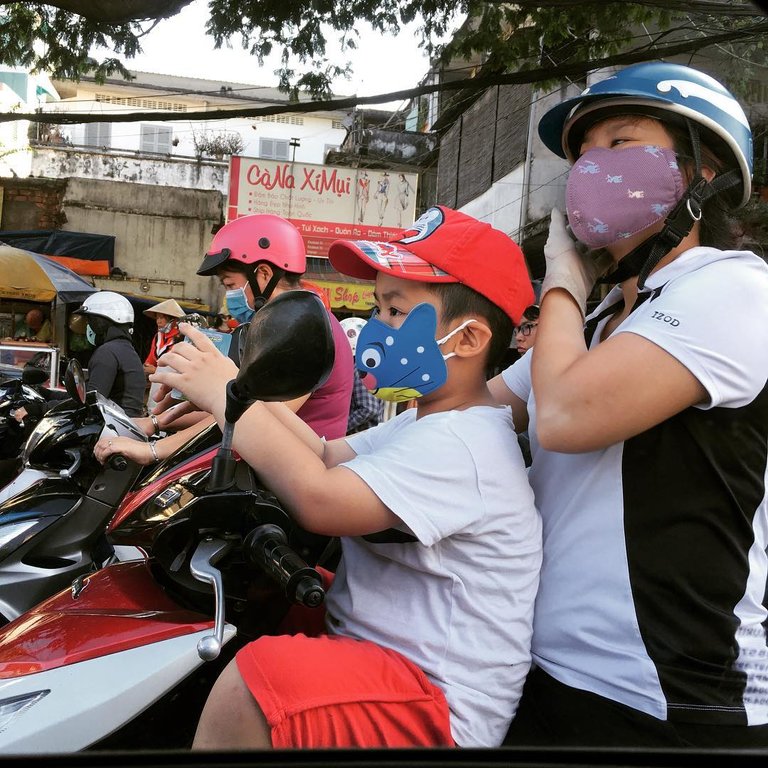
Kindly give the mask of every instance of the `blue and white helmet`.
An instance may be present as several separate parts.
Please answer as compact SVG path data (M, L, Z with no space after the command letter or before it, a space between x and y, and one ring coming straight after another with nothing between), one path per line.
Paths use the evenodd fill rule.
M549 110L540 120L538 130L543 143L556 154L573 162L579 154L579 145L588 124L595 121L603 110L614 112L618 108L629 113L648 114L664 119L664 113L668 112L693 121L700 129L702 143L710 148L723 163L722 171L737 168L742 180L731 199L734 208L744 205L750 198L753 161L752 134L744 110L730 92L714 78L687 66L662 62L647 62L630 66L587 88L580 96L566 100Z

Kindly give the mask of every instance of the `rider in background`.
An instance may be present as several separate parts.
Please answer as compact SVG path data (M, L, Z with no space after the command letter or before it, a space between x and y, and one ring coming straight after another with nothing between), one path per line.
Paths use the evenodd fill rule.
M538 305L533 304L525 310L520 324L515 327L513 335L515 342L517 353L521 356L534 346L536 337L540 309Z
M156 370L158 363L158 358L180 340L178 329L178 321L185 316L185 312L174 299L167 299L147 309L142 313L155 322L157 329L143 367L145 374L149 375ZM150 413L156 404L155 396L159 387L151 384L147 403L147 407Z
M144 414L144 399L146 380L141 360L133 344L132 338L134 318L133 308L127 298L117 293L104 290L91 294L73 314L83 316L87 322L86 335L89 344L95 348L89 360L87 385L89 389L93 389L122 407L128 416L140 416Z
M739 247L725 213L750 199L752 139L745 113L730 93L713 78L686 66L655 62L627 67L546 113L538 130L547 147L573 164L567 181L566 206L573 240L559 211L552 212L536 347L491 383L497 400L512 404L517 429L529 426L533 459L529 476L544 523L544 562L534 618L534 662L507 743L565 746L743 747L768 745L768 649L765 606L768 532L765 479L768 438L768 267L761 258ZM604 269L613 269L604 280L616 285L583 323L586 300Z
M278 216L266 214L256 214L235 219L224 226L215 236L197 274L216 276L226 290L226 303L229 314L242 324L247 323L264 304L285 291L302 289L301 279L306 269L306 249L300 233L290 222ZM329 379L314 392L294 401L290 407L321 436L331 439L344 435L352 388L352 355L343 330L337 319L329 312L334 339L335 363ZM232 347L237 348L237 339L233 339Z
M285 291L302 289L301 278L306 269L306 253L304 241L296 228L289 221L274 215L256 214L239 218L225 225L215 235L198 271L200 275L217 276L227 291L226 300L228 313L241 324L233 331L229 354L234 363L239 365L239 351L250 320L262 306ZM328 311L334 338L335 358L331 375L318 389L286 404L321 437L332 439L345 435L352 390L353 363L351 350L339 321ZM168 411L155 414L143 423L148 436L154 436L168 429L175 429L175 433L155 441L153 453L146 444L125 438L102 439L95 447L95 455L102 462L114 453L121 453L142 464L164 459L213 422L212 415L199 411L188 412L193 407L191 403L183 403Z

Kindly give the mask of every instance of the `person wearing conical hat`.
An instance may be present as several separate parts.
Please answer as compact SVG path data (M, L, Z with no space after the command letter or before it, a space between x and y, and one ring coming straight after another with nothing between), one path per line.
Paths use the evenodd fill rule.
M155 320L157 331L152 343L151 348L144 362L144 371L147 375L155 372L158 358L172 347L175 342L179 340L178 321L185 316L185 312L174 299L167 299L143 311L146 316ZM159 387L153 384L150 388L147 405L150 410L155 406L154 393Z

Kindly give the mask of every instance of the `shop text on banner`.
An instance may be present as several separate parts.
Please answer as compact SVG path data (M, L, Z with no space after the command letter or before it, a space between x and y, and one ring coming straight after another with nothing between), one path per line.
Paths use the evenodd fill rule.
M276 214L290 220L302 231L310 256L327 256L328 245L336 239L348 237L381 241L396 238L415 218L417 174L275 161L234 155L230 160L230 176L227 221L254 213Z
M345 309L366 312L370 311L374 305L374 284L347 283L319 280L312 280L313 285L322 291L332 309Z

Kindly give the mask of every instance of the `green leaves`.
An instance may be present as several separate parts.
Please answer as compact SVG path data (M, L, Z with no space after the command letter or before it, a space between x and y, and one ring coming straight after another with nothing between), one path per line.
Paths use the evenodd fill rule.
M417 37L402 44L417 44L442 63L484 74L540 69L578 62L576 78L589 70L591 62L617 53L652 58L663 55L671 44L694 39L697 48L705 48L711 38L724 32L745 31L739 39L720 49L720 53L737 63L733 71L743 79L751 61L764 63L765 18L749 0L638 0L634 2L585 2L581 0L519 0L512 2L470 0L209 0L210 17L205 28L217 47L238 43L261 63L272 52L280 51L282 64L277 73L281 88L295 97L302 90L317 98L329 99L332 79L350 71L347 61L331 63L326 53L329 39L346 51L357 48L361 26L396 35L406 24L420 19ZM115 73L128 75L124 62L140 51L140 36L152 33L148 21L104 22L104 13L115 6L90 0L60 0L61 8L37 2L0 3L0 63L48 69L55 77L75 79L92 69L100 80ZM132 0L122 15L140 19L164 18L191 0ZM449 44L437 44L465 14L467 18ZM90 54L99 45L115 54L98 61ZM414 72L414 86L422 73ZM394 40L393 55L401 42Z

